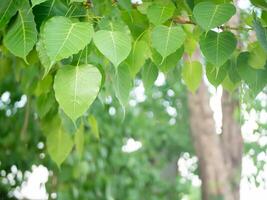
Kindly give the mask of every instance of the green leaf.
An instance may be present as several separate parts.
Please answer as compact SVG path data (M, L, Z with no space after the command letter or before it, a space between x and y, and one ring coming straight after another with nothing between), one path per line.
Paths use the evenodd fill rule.
M147 16L149 20L149 21L155 25L159 25L163 23L172 17L175 10L175 6L171 3L165 5L157 4L152 4L152 5L148 7L147 12Z
M247 52L243 52L238 56L237 61L238 71L242 79L247 83L249 87L252 91L254 95L256 95L265 87L267 83L267 78L266 80L267 74L267 72L266 65L264 69L254 69L250 66L249 65L249 53Z
M207 63L206 68L206 74L209 81L212 85L216 87L220 85L223 81L225 78L227 74L227 70L229 66L229 62L226 62L225 64L220 67L219 68L209 63Z
M202 78L202 66L200 62L196 61L186 61L182 70L182 77L186 84L188 88L191 92L195 92L199 86L201 82Z
M263 27L262 26L260 22L257 18L254 18L254 19L253 23L257 38L262 48L267 52L267 29Z
M4 44L8 49L8 50L16 56L23 58L27 64L26 56L28 55L28 54L33 48L37 40L37 34L36 25L34 21L34 17L30 8L29 5L23 7L18 10L18 15L17 15L15 23L13 25L8 31L4 38Z
M48 134L46 143L47 145L47 149L50 156L53 161L56 162L57 166L60 167L60 166L70 153L73 147L73 143L72 139L69 134L68 134L64 131L62 127L54 129L51 129L51 132Z
M61 16L57 16L52 18L48 20L44 26L43 35L43 40L47 54L51 61L52 62L50 66L47 70L48 71L50 70L53 64L57 61L61 60L79 52L81 50L85 48L90 42L92 38L93 34L93 28L90 22L77 22L73 23L70 19Z
M158 76L158 69L156 65L150 60L148 60L145 64L142 71L142 79L145 89L148 90L152 87Z
M185 34L183 30L179 27L178 26L172 27L174 26L169 27L161 25L156 27L155 27L152 32L152 45L160 54L163 58L163 60L168 56L173 53L179 48L181 47L185 39Z
M208 61L219 68L222 65L227 61L234 51L236 47L237 43L235 36L231 32L225 31L220 33L212 32L214 31L209 31L204 37L203 35L200 41L200 47L202 52Z
M94 42L96 46L102 54L110 60L116 68L118 67L121 62L127 58L131 50L131 37L127 34L123 32L115 31L99 30L101 31L96 32L94 36Z
M63 68L59 69L55 77L54 86L55 93L56 99L59 105L68 116L74 121L79 117L84 114L93 102L97 96L100 88L101 82L101 74L97 68L91 65L82 65L78 66L64 66Z
M132 80L130 72L128 66L125 64L123 64L118 67L118 69L116 75L115 90L116 96L118 99L121 105L124 107L128 104L129 96L129 94L132 88Z
M257 43L255 43L250 51L249 60L249 62L248 60L250 66L256 69L264 69L265 64L266 62L267 56L265 50Z
M139 72L141 68L144 64L146 59L147 59L148 55L146 54L149 52L149 48L147 43L141 40L142 41L136 41L134 42L132 50L130 54L126 60L125 62L129 65L129 69L132 77L136 77L134 76Z
M82 126L76 131L74 141L77 153L78 153L79 158L81 158L84 151L84 127Z
M219 26L225 23L235 14L236 11L235 6L229 3L219 4L217 5L211 2L203 2L198 4L194 7L193 14L196 20L197 24L199 24L201 27L207 31L214 28Z
M100 138L98 124L96 118L92 115L91 114L88 118L88 122L90 126L90 130L94 136L97 140Z
M229 77L230 76L226 76L226 77L222 83L223 88L229 92L231 92L235 91L236 87L237 89L238 87L240 83L241 82L235 83L233 83Z
M8 23L12 16L14 16L16 14L18 7L18 2L22 1L20 0L1 0L0 3L0 29L2 29Z
M31 0L32 4L32 8L33 7L46 1L49 1L47 0Z

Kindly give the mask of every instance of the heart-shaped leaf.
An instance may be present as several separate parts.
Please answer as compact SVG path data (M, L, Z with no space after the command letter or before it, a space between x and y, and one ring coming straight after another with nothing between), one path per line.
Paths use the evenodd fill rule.
M208 61L219 68L222 65L227 61L234 51L236 47L237 43L235 36L230 32L226 31L220 33L212 32L214 31L209 31L204 37L203 35L200 41L200 47L202 52Z
M61 60L79 52L81 50L85 48L90 42L92 38L93 34L93 28L90 22L77 22L73 23L70 19L61 16L57 16L52 18L47 21L44 27L43 33L43 40L48 57L50 58L51 64L48 70L50 69L55 62Z
M158 74L158 69L156 65L150 60L148 60L145 64L142 71L142 79L144 86L147 92L151 87L152 87L157 78Z
M79 117L85 113L96 98L100 88L101 80L101 74L97 68L91 65L82 65L78 66L66 66L60 69L57 73L55 77L54 84L55 95L57 102L58 100L59 105L68 116L74 121Z
M255 31L256 33L257 38L262 48L267 52L267 29L262 26L259 20L255 17L253 22Z
M116 68L118 67L121 62L127 58L131 50L131 37L127 34L123 32L115 31L99 30L101 31L96 32L94 36L94 42L96 46L102 54L110 60Z
M200 62L196 61L187 61L186 63L185 61L182 71L182 77L186 84L188 88L191 92L195 92L196 90L199 86L201 82L202 78L202 66Z
M16 18L15 24L9 29L5 37L4 38L4 44L8 49L11 52L15 55L22 58L26 61L26 57L28 54L33 48L37 40L37 34L36 25L34 19L34 17L30 9L29 5L25 6L24 6L18 10L18 14Z
M216 87L220 85L223 81L225 78L227 74L227 69L228 69L230 64L228 63L231 61L227 62L219 68L209 63L206 64L206 75L209 81L212 85Z
M19 4L20 1L21 3L21 0L1 0L0 3L0 29L1 29L9 22L10 18L16 14Z
M182 46L185 39L185 35L184 31L181 28L177 26L173 26L167 27L168 26L159 25L154 28L152 32L152 45L160 54L163 58L164 59L169 55L173 53L179 48Z
M152 4L152 5L148 7L147 14L147 18L148 16L149 21L155 25L159 25L163 23L172 17L173 14L175 10L175 6L171 3L167 4Z
M201 2L194 7L193 14L196 20L197 24L207 31L211 29L219 26L223 24L229 20L235 13L236 11L235 7L231 4L230 3L218 4L217 5L211 2Z

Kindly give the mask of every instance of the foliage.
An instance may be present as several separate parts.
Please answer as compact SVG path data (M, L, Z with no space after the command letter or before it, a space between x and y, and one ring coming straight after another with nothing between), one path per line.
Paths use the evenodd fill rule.
M206 72L209 81L217 88L221 83L226 90L233 91L242 83L248 87L254 97L266 86L266 57L260 62L255 57L255 50L266 51L267 42L265 24L267 23L265 17L267 8L266 4L259 1L252 1L258 14L242 12L243 17L237 27L231 27L228 23L231 17L235 15L236 9L230 0L218 0L214 1L202 0L161 0L153 1L147 0L140 4L132 4L126 0L115 1L105 0L82 1L78 0L0 0L0 68L1 94L7 91L11 92L11 98L15 103L23 94L28 98L24 111L18 111L24 120L17 126L23 126L22 131L16 126L9 130L13 123L13 112L16 107L6 108L4 116L9 115L10 122L2 132L0 136L10 137L10 143L17 142L10 130L21 133L22 137L33 128L37 133L26 137L41 138L40 131L46 138L46 145L51 158L59 167L74 148L82 155L84 139L83 133L87 125L87 119L94 108L93 104L94 100L101 101L107 96L116 96L123 109L123 115L127 116L127 111L129 95L136 77L141 77L148 93L160 70L164 72L174 83L182 79L191 91L195 91L201 81L202 71ZM203 55L203 60L194 61L194 54L198 53L198 44ZM254 41L245 40L254 30L258 40ZM96 127L96 121L91 118L90 125ZM181 65L183 69L175 72L177 65ZM28 122L37 119L37 124ZM102 121L101 126L105 126L106 121ZM103 110L103 116L108 112Z

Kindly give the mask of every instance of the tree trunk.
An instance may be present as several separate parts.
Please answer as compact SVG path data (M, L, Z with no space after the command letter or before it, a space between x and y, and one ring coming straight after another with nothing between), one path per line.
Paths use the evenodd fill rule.
M213 113L209 105L209 95L207 87L203 82L198 91L194 94L189 93L189 103L190 119L191 133L194 145L199 162L200 176L202 183L202 199L205 200L239 200L239 189L241 170L242 152L243 142L241 134L241 129L239 123L234 118L235 109L237 104L227 92L223 93L222 103L223 121L223 133L219 135L215 133L215 123L213 117Z

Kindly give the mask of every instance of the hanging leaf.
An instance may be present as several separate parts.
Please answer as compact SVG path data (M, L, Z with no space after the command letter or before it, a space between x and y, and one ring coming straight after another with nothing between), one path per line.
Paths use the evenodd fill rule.
M240 84L240 82L236 83L233 83L229 77L228 74L222 83L223 88L229 92L233 92L237 89Z
M236 11L235 6L229 3L219 4L217 5L211 2L202 2L200 3L199 3L194 7L193 14L196 21L201 27L207 31L214 28L219 26L225 23L234 15Z
M79 66L65 66L58 71L55 77L54 86L55 94L57 102L58 100L59 105L68 116L74 121L79 117L85 113L96 98L100 88L101 80L101 74L97 68L91 65L81 65Z
M146 58L147 60L149 49L147 43L141 40L142 41L135 41L133 45L132 50L130 54L126 60L125 62L129 65L129 69L132 77L134 78L136 74L140 71L141 67L144 65Z
M171 3L167 4L152 4L152 5L148 7L147 12L147 16L150 22L154 24L154 25L158 25L162 24L172 17L175 10L175 6Z
M267 83L267 78L266 80L267 74L267 72L266 65L264 69L254 69L248 64L249 62L249 52L241 52L237 59L237 64L241 78L246 82L254 95L256 95L265 87Z
M227 62L219 68L209 63L207 63L206 68L206 74L209 81L213 86L217 87L222 83L225 78L227 74L227 70L229 67L229 62Z
M182 77L186 84L188 88L191 92L195 92L199 86L201 82L202 78L202 66L200 62L196 61L186 61L184 64L182 71Z
M11 17L15 15L19 6L19 3L22 1L20 0L1 0L0 3L0 29L1 29L10 21Z
M94 42L96 46L102 54L110 60L116 68L118 67L121 62L127 58L131 50L131 39L129 35L125 33L117 31L111 31L101 30L97 32L96 32L94 36Z
M78 153L79 158L81 158L84 151L84 128L83 126L79 126L81 127L76 131L74 141L77 153Z
M27 63L26 57L28 54L33 48L37 40L37 34L36 25L34 21L34 17L30 8L29 5L19 8L15 23L13 25L8 31L5 37L4 38L4 44L8 49L10 52L19 57L23 58L26 63Z
M148 90L152 87L158 76L158 69L156 65L150 60L147 60L145 64L142 71L142 79L145 89Z
M180 27L176 26L167 27L167 26L160 25L160 26L155 27L152 32L152 45L160 54L163 58L164 59L169 55L173 53L179 48L181 47L185 39L185 34L183 30Z
M209 31L204 37L203 35L200 41L200 48L202 52L208 61L219 68L222 65L227 61L234 51L236 47L237 43L235 36L230 32L226 31L220 33L212 32L214 31Z
M253 23L257 38L262 48L267 52L267 29L263 27L262 26L259 20L255 17L254 16L254 20Z
M93 28L90 22L77 22L73 23L70 19L61 16L57 16L52 18L48 20L44 26L43 35L43 40L48 57L50 58L51 64L47 70L48 72L54 63L70 56L77 53L81 50L85 48L90 42L92 38L93 34Z
M56 163L59 168L60 166L70 153L73 147L73 141L69 134L68 134L64 131L62 127L58 127L60 128L52 129L50 130L52 131L48 134L46 142L48 152L52 160Z
M88 118L88 122L90 126L90 130L91 132L98 141L100 137L99 132L98 124L96 118L92 115L91 114Z
M250 50L249 61L249 65L254 68L257 69L264 69L265 64L266 62L267 56L265 50L260 46L258 42L253 44L252 45L252 49Z

